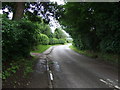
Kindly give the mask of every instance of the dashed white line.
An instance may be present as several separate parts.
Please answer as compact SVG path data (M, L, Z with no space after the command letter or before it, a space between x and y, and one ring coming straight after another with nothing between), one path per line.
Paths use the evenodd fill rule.
M120 89L120 87L116 85L114 87L118 89Z
M108 84L105 80L101 79L100 80L100 81L106 84Z
M50 70L50 78L53 82L53 76Z
M102 79L100 79L100 81L110 86L111 88L111 86L117 89L120 89L120 87L117 85L113 85L113 83L112 85L113 81L109 79L106 79L110 82L108 82Z

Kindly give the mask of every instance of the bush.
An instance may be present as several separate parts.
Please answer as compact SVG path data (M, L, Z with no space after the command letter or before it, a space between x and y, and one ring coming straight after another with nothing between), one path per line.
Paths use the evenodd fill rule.
M49 41L50 41L49 44L51 45L60 44L64 44L66 42L65 39L60 39L54 38L50 38Z
M72 43L73 41L73 39L71 38L67 38L66 41L68 43Z
M64 44L66 42L65 39L58 39L59 44Z
M23 20L23 19L20 21L12 21L4 17L3 16L2 22L3 20L2 25L2 37L3 35L2 42L2 46L3 50L2 51L3 57L3 61L8 60L6 61L12 60L16 60L17 58L24 57L28 57L30 53L31 50L37 41L36 34L37 34L36 31L37 26L31 22L26 20Z
M52 45L56 44L57 39L55 38L50 38L49 40L49 44Z
M54 38L50 38L49 41L50 41L49 44L51 45L58 44L58 39Z
M102 52L105 52L112 53L110 52L115 53L119 54L120 52L120 47L119 49L120 44L119 37L120 39L120 35L117 36L117 33L116 36L117 37L110 36L106 36L100 43L100 48Z
M49 43L49 39L47 35L43 34L39 34L39 43L43 45L48 45Z

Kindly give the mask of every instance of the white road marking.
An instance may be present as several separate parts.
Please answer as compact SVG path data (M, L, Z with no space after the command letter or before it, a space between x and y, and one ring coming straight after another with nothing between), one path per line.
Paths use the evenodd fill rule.
M113 85L113 83L112 85L113 81L109 79L106 80L108 81L106 81L102 79L100 79L100 81L110 86L108 87L112 87L111 86L117 89L120 89L120 87L117 85Z
M53 82L53 76L50 70L50 78Z
M120 89L120 87L116 85L114 87L118 89Z
M100 80L100 81L106 84L108 84L105 80L101 79Z
M109 79L106 79L110 82L113 83L113 81Z

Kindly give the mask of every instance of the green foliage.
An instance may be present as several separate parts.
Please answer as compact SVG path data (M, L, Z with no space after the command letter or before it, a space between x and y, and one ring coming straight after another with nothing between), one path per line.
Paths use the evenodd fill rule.
M54 33L55 37L55 38L60 39L65 39L67 37L63 31L59 28L56 28Z
M4 60L8 60L8 61L12 59L13 59L13 60L18 58L21 57L25 57L29 56L29 53L33 47L37 42L37 33L36 29L38 28L36 25L31 22L26 20L17 21L13 21L6 19L8 18L3 17L2 22L3 20L2 25L2 36L3 36L2 40L2 44L3 50L2 49L3 57L3 62Z
M66 42L66 40L64 39L50 38L49 40L50 40L49 44L51 45L60 44L65 44Z
M94 52L87 50L80 50L74 46L72 45L68 47L70 48L76 52L89 57L94 58L98 58L96 57L103 58L101 59L107 62L108 62L117 66L119 64L118 61L119 59L120 61L120 56L115 54L104 53L98 52Z
M59 28L56 28L55 32L53 33L55 34L51 33L51 37L49 39L49 44L51 45L58 44L62 44L66 43L66 37L67 37L65 33Z
M49 25L48 25L44 23L43 22L43 21L39 24L38 25L39 29L38 27L39 33L40 33L44 34L48 36L50 39L52 37L52 33L50 28Z
M68 47L70 48L76 52L82 54L86 56L93 57L97 56L95 55L97 54L94 54L86 50L80 50L74 46L72 45Z
M58 39L58 43L61 44L65 44L66 43L65 39Z
M25 19L26 17L26 19L31 21L32 22L36 23L36 22L40 23L43 22L40 16L35 15L35 13L30 13L32 12L27 11L24 16Z
M102 52L109 53L114 53L119 54L120 52L120 39L119 41L120 35L120 23L118 17L118 16L120 13L120 7L118 3L94 3L90 2L92 3L68 3L62 7L66 8L65 9L63 13L63 15L60 20L59 20L64 27L65 30L71 35L74 40L73 42L76 47L82 50L100 51Z
M73 41L73 39L71 38L66 38L66 42L68 43L72 43Z
M52 46L50 45L40 45L36 46L36 49L30 52L33 53L42 53L46 50Z
M26 60L24 64L25 69L24 70L24 76L26 76L30 73L33 72L33 66L34 60Z
M2 77L3 80L7 79L9 77L18 72L18 70L23 70L23 75L26 76L31 72L33 72L33 65L35 64L33 64L36 59L34 58L28 59L30 60L26 59L21 59L23 58L20 59L15 62L11 61L13 62L9 63L7 67L5 66L3 66Z
M23 19L19 21L12 21L8 19L4 16L3 15L2 22L3 20L2 27L2 33L3 31L2 37L3 35L2 43L3 51L2 49L3 57L3 61L4 61L8 60L7 61L11 62L11 60L17 60L21 57L25 58L29 56L30 55L30 51L34 49L34 47L38 45L39 44L45 45L52 44L50 45L57 44L63 44L65 43L65 39L64 41L61 36L59 39L54 38L53 39L54 35L51 31L48 25L44 24L43 22L39 23L38 22L38 21L34 23L31 22L31 21L24 19ZM50 39L48 38L49 36L50 38Z
M120 53L119 50L120 52L120 46L119 48L120 44L120 41L119 40L120 36L115 37L111 36L106 36L100 43L100 49L104 52L109 52L110 53L111 52L116 53Z
M13 74L16 73L20 66L18 65L20 64L10 63L10 67L5 70L6 71L3 70L2 75L2 79L6 79L7 78ZM5 67L3 67L4 70Z
M54 38L50 38L49 41L50 41L49 44L51 45L58 44L58 39Z
M49 43L49 39L47 35L43 34L39 34L38 39L39 37L39 43L43 45L48 45Z

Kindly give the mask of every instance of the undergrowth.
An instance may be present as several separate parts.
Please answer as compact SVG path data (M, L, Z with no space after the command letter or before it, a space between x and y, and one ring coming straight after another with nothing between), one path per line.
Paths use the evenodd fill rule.
M101 58L103 60L112 64L118 65L119 64L118 60L120 60L120 56L118 55L105 53L97 52L95 52L87 50L80 50L75 47L71 45L71 46L68 47L70 48L76 52L77 52L86 56L93 58Z

